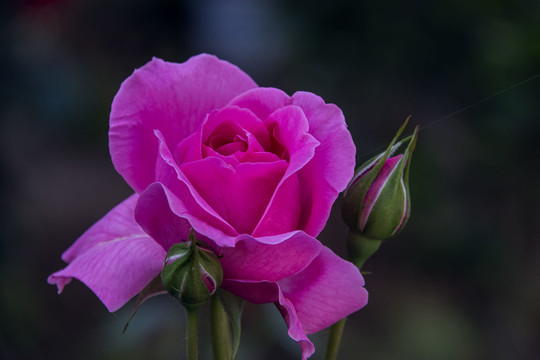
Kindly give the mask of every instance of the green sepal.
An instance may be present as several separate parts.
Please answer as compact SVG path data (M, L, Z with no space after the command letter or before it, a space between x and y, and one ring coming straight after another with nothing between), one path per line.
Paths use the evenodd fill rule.
M409 171L411 164L412 154L415 150L418 136L418 133L420 129L420 125L417 125L412 136L412 140L410 142L406 151L408 158L405 167L403 178L404 185L409 193ZM408 221L411 213L411 198L410 194L407 194L407 211L406 216L401 225L392 235L393 236L399 233L404 227Z

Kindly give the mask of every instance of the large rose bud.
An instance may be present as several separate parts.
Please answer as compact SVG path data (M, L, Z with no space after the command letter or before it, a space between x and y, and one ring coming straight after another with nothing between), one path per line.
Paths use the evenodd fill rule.
M382 241L394 236L402 230L408 220L410 213L410 200L408 179L412 153L416 145L418 126L412 136L396 143L408 121L406 121L390 144L386 151L367 161L357 171L346 191L342 213L343 217L349 228L348 238L349 256L360 267L379 247ZM399 149L404 149L401 154L391 156Z

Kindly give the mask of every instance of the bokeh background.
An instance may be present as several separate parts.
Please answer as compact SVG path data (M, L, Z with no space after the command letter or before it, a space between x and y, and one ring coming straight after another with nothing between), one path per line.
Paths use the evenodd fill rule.
M134 318L125 336L121 332L133 304L112 315L84 285L74 281L60 297L45 280L50 273L64 266L59 255L94 222L132 192L113 168L108 155L107 135L110 104L123 79L154 56L179 63L200 52L212 53L243 68L259 85L282 88L290 94L298 90L309 90L342 107L357 146L359 163L388 142L407 115L413 114L412 124L424 125L413 161L411 179L413 213L407 228L396 238L388 241L366 265L370 304L349 319L340 359L409 359L413 360L474 359L540 359L540 169L538 138L540 134L540 77L441 121L433 122L540 72L540 3L536 0L349 1L153 0L87 0L7 0L0 2L0 146L1 150L0 359L180 359L184 357L183 309L170 297L151 298ZM284 323L273 306L247 305L243 322L244 332L239 359L299 359L299 347L287 337ZM320 239L344 256L344 229L337 207ZM203 318L201 359L210 359L207 324ZM327 331L313 336L318 350L312 359L322 359Z

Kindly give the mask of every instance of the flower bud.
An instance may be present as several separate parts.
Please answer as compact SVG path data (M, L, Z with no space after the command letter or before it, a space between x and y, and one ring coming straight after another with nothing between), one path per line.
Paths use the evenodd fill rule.
M200 247L192 234L189 242L174 244L169 250L165 259L164 266L161 275L162 282L165 288L171 295L175 297L188 309L195 309L203 305L215 292L220 286L223 279L223 272L217 256L211 251Z
M390 144L386 151L376 156L361 166L356 172L346 191L342 214L345 221L349 227L351 232L360 234L364 237L373 240L384 240L397 234L404 226L409 218L410 210L410 203L408 178L411 156L416 143L418 126L412 136L396 143L408 121L406 121ZM390 157L395 151L404 147L403 153Z

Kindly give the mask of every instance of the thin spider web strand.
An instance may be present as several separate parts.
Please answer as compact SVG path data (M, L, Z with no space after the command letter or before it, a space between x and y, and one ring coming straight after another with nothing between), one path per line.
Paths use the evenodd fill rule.
M487 102L491 100L531 81L539 77L540 77L540 73L537 73L527 78L501 90L491 95L472 103L453 112L427 123L426 125L420 127L419 132L431 127L434 125L451 118L481 104ZM359 158L364 158L370 155L381 151L386 148L385 144L380 146L375 148L360 155L359 154Z

